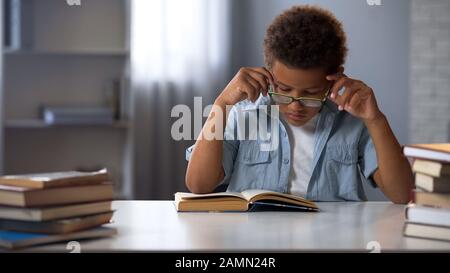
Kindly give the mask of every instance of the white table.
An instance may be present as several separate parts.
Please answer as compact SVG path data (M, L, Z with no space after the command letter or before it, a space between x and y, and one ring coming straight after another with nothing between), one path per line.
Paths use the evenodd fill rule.
M404 237L402 233L404 218L404 206L385 202L317 203L322 210L318 213L296 212L213 213L176 213L172 201L114 201L113 208L117 210L113 219L115 223L109 225L118 228L118 235L111 238L83 241L81 243L81 252L98 251L262 251L322 251L326 250L361 251L369 251L372 245L381 247L381 251L422 251L426 250L443 251L450 251L450 243L437 241ZM27 251L55 251L68 252L65 244L54 244L27 249Z

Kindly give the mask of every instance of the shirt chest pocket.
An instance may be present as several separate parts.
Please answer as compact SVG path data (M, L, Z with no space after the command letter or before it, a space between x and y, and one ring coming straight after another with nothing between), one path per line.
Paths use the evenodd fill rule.
M358 150L356 146L348 145L337 146L329 146L326 150L326 174L328 187L333 196L346 200L353 200L353 195L357 194L360 174L359 175L358 158Z
M233 182L232 189L235 191L242 191L248 189L265 189L271 185L266 184L270 182L270 152L261 150L260 147L260 142L256 141L241 142L234 167L234 171L231 179Z
M352 146L348 145L350 146L329 146L326 151L328 159L336 163L344 164L347 165L352 164L356 164L358 161L358 151L356 147Z
M257 165L267 163L270 161L270 151L265 151L261 150L261 145L263 144L257 141L248 141L243 143L245 144L241 144L240 147L236 160L238 162L241 164L248 165Z

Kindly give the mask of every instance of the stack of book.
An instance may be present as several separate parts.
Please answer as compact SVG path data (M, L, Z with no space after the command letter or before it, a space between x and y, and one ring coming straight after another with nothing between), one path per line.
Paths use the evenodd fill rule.
M407 236L440 240L450 241L450 143L446 144L423 144L404 146L404 154L409 157L414 159L413 166L413 171L415 174L415 181L416 189L414 193L414 203L409 204L406 209L406 221L403 233Z
M10 248L10 249L54 242L111 236L116 233L115 229L101 226L110 222L113 215L111 204L113 197L113 188L107 171L105 169L95 172L75 172L77 171L7 176L0 177L0 247Z

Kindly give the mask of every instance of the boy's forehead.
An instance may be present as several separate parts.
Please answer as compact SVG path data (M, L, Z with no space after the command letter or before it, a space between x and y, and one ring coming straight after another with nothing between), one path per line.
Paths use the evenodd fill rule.
M272 72L276 82L281 83L291 87L307 87L322 86L326 78L325 70L320 68L308 69L289 68L289 67L279 62L275 62L272 68Z

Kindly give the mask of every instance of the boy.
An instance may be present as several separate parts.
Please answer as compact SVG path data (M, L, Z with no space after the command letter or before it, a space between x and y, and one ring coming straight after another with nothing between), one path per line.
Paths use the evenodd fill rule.
M378 107L373 90L363 82L346 76L343 67L347 51L345 34L339 21L329 12L316 6L294 6L277 17L267 29L264 44L266 68L242 68L215 100L214 106L226 113L223 117L211 112L195 145L187 150L188 166L186 176L186 185L193 193L209 193L222 183L229 184L227 191L241 191L251 188L264 189L294 194L318 201L360 201L367 200L361 184L366 181L379 188L394 203L405 203L409 202L409 193L413 186L413 177L410 166L384 115ZM279 106L279 117L277 123L280 139L275 150L267 151L260 149L263 140L230 140L225 133L225 140L205 138L204 134L219 122L226 126L226 130L235 130L237 111L253 111L255 105L263 105L274 104ZM267 119L273 118L269 112L265 112ZM228 113L227 105L234 105Z

